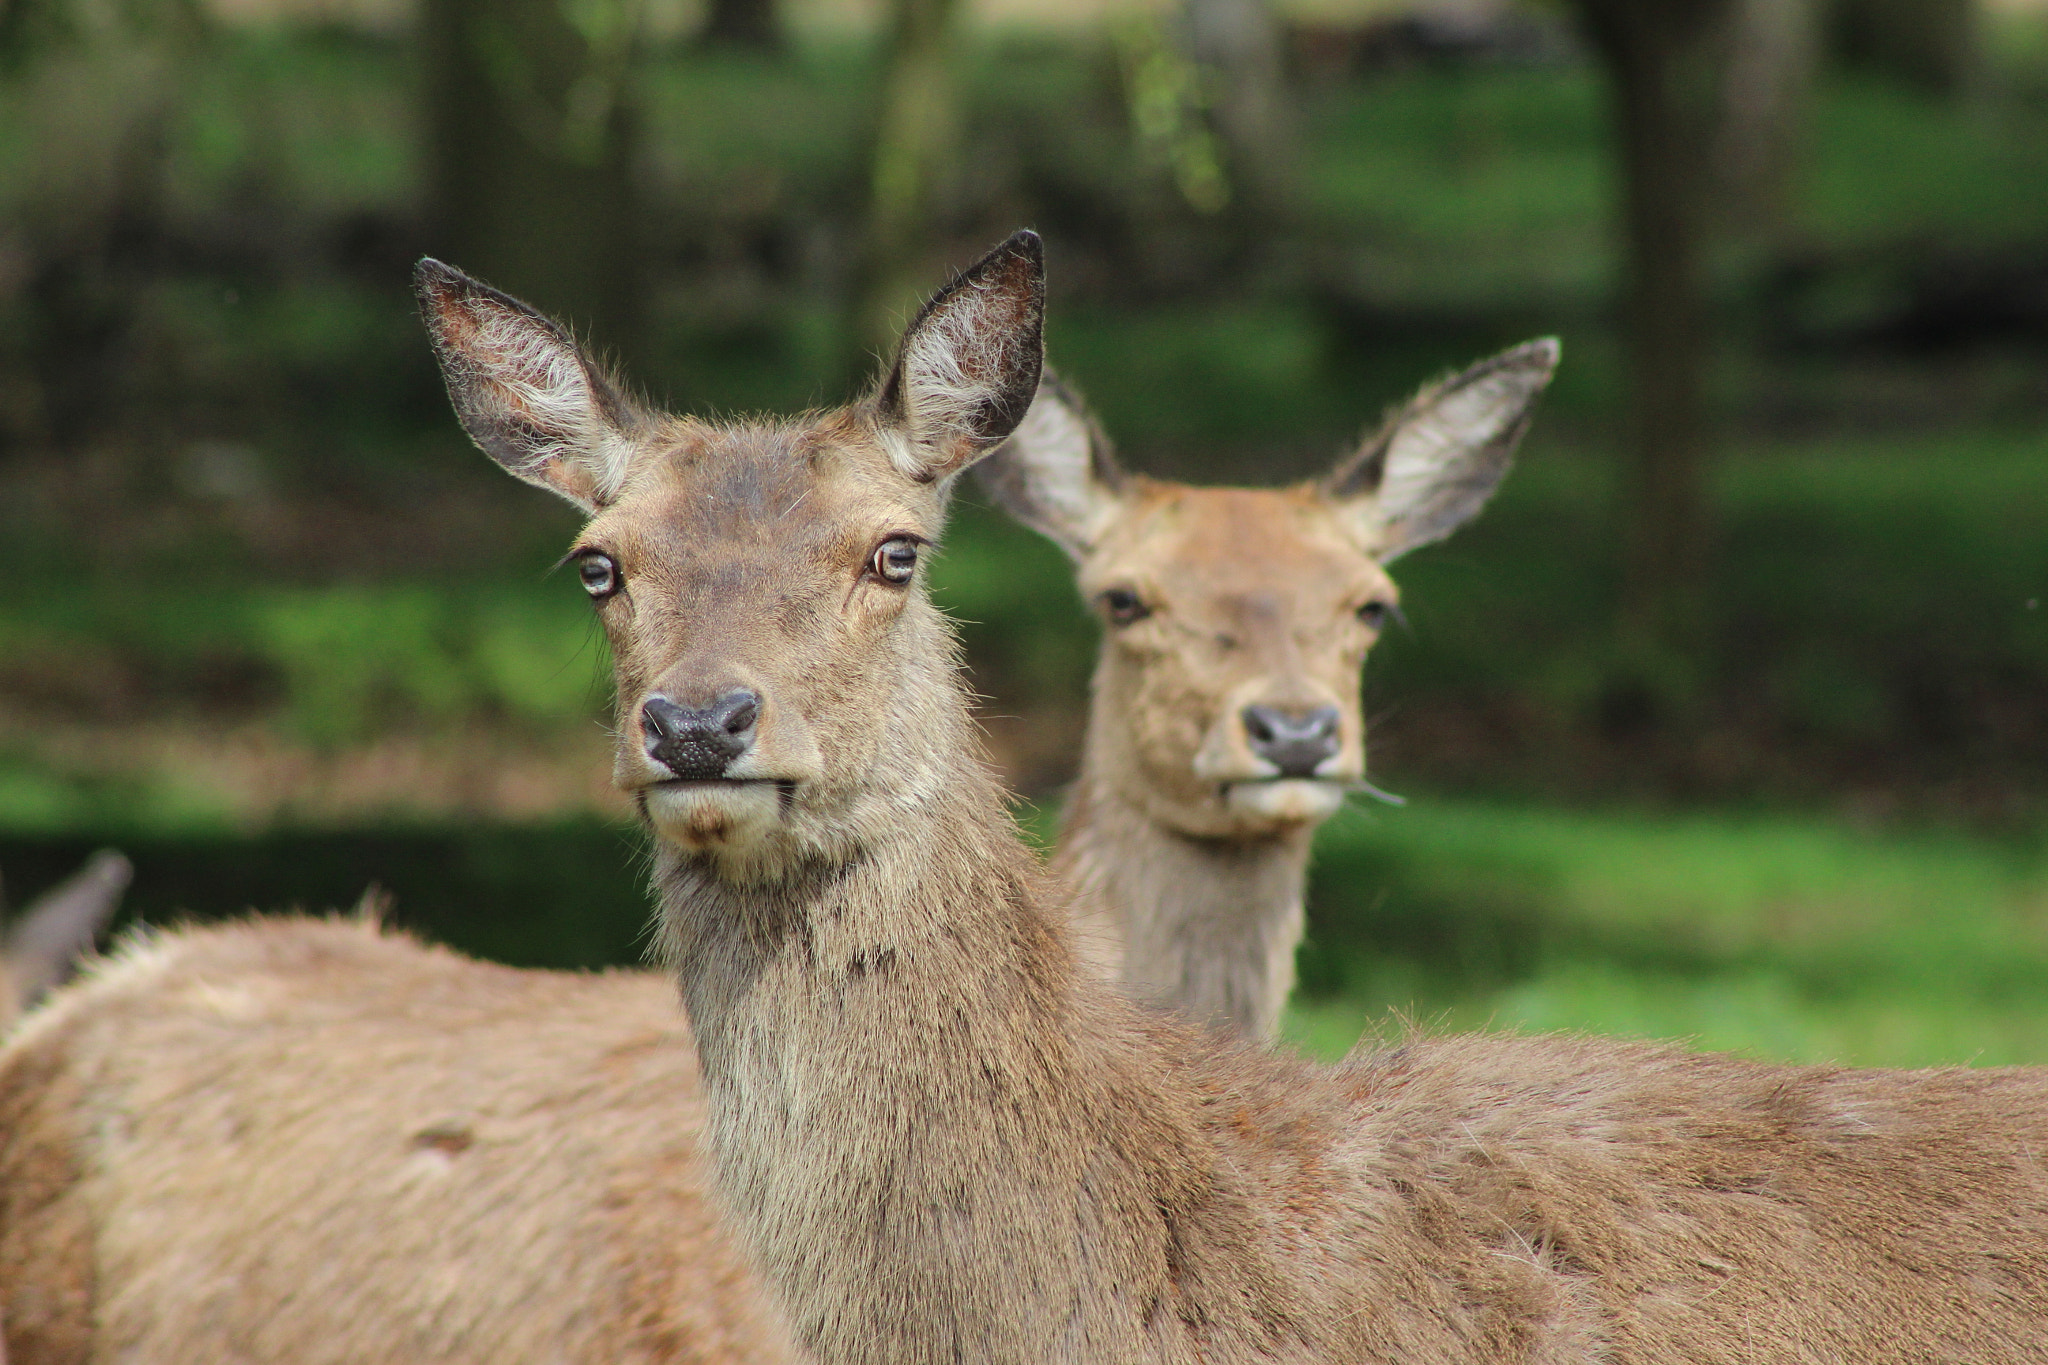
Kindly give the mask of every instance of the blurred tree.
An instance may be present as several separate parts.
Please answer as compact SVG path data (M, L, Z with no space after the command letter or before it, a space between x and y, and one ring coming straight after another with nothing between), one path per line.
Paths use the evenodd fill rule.
M1285 88L1280 25L1266 0L1184 0L1180 20L1186 54L1203 74L1210 117L1227 150L1234 179L1251 191L1253 199L1270 205L1284 200L1293 163L1288 96Z
M1967 88L1977 71L1977 0L1835 0L1830 36L1837 51L1845 58L1936 94L1953 95Z
M1807 109L1820 50L1821 17L1817 0L1736 0L1716 160L1719 178L1726 191L1720 221L1742 237L1761 244L1771 244L1786 228L1791 189L1804 137Z
M643 0L426 0L423 11L432 249L452 262L586 329L603 348L631 355L640 349L642 324L633 68L642 33Z
M1704 483L1708 443L1703 393L1710 327L1702 261L1714 186L1712 154L1724 96L1728 39L1738 0L1577 0L1611 87L1623 174L1622 224L1625 247L1623 325L1630 396L1623 489L1626 542L1622 610L1625 685L1652 711L1680 703L1696 681L1709 533Z
M166 130L178 118L188 85L180 79L213 33L200 0L0 0L0 93L11 137L31 151L26 174L10 177L0 223L10 277L0 284L0 465L41 459L47 447L77 448L115 423L136 395L135 326L160 244L151 234L164 195Z
M69 46L166 40L176 43L189 41L207 32L208 16L201 0L117 0L113 3L86 3L82 0L0 0L0 70L15 71L32 59Z
M1218 214L1232 202L1231 179L1225 167L1226 157L1208 117L1209 96L1201 68L1152 16L1139 14L1113 29L1121 64L1132 135L1142 159L1169 173L1182 200L1200 215Z
M886 57L871 164L867 219L855 270L850 335L854 371L865 374L873 354L887 350L910 310L929 286L935 220L943 215L945 193L958 154L960 119L953 67L958 0L893 0Z
M699 41L703 46L780 53L786 46L786 37L774 0L709 0L705 21L699 32Z

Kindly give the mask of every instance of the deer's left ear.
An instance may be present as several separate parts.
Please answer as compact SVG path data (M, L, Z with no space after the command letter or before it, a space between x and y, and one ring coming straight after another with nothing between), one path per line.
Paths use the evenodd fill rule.
M1419 392L1323 482L1323 493L1339 508L1363 547L1383 564L1450 533L1479 511L1509 468L1515 450L1528 425L1536 401L1551 378L1559 357L1559 343L1552 337L1519 345Z
M975 476L997 504L1026 525L1054 540L1077 561L1085 559L1120 513L1126 477L1116 463L1106 439L1077 395L1047 368L1043 370L1037 397L1011 437L975 468Z
M877 415L892 462L906 476L928 484L958 473L1007 438L1023 419L1038 385L1043 356L1042 333L1044 290L1042 244L1035 233L1020 230L934 296L908 326L875 403Z
M480 448L515 476L558 493L589 514L611 501L623 483L634 448L634 437L649 420L562 326L520 301L433 259L422 259L415 271L415 289L452 404L466 431Z

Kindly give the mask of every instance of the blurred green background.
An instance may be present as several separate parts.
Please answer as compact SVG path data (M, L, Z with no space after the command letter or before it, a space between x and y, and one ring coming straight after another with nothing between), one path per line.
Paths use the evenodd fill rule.
M1513 475L1478 523L1396 567L1409 619L1367 666L1372 771L1410 805L1346 811L1321 838L1293 1037L1324 1054L1403 1022L1604 1030L1861 1063L2048 1061L2048 192L2048 9L2020 0L1646 0L1639 13L1714 19L1709 100L1678 126L1696 261L1698 505L1674 523L1639 494L1677 417L1641 403L1659 344L1643 319L1642 167L1628 159L1627 65L1595 4L1239 2L1259 42L1204 46L1205 0L1185 4L554 0L10 0L0 28L0 863L18 899L111 842L137 862L131 918L351 904L369 881L396 894L396 919L474 951L526 964L634 961L644 941L640 841L607 783L606 658L576 584L548 571L576 520L469 449L448 413L406 287L412 259L438 253L571 318L660 401L701 413L793 409L846 397L911 297L1022 223L1047 238L1053 361L1088 394L1131 465L1187 480L1271 483L1313 474L1420 382L1533 334L1560 334L1566 359ZM1075 753L1095 635L1060 555L967 492L935 582L963 626L992 749L1042 836ZM1687 571L1660 590L1628 550L1665 537Z

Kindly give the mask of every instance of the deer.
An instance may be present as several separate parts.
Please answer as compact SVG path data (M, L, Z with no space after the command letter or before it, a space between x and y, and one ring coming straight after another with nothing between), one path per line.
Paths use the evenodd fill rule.
M1312 834L1366 778L1361 683L1366 654L1398 611L1399 593L1385 568L1401 555L1446 536L1477 514L1502 479L1560 356L1557 341L1543 338L1503 352L1416 393L1321 479L1279 489L1198 487L1126 473L1078 393L1048 370L1019 428L974 470L993 502L1059 545L1075 563L1081 592L1103 621L1079 771L1065 805L1052 870L1081 893L1082 945L1099 968L1140 994L1246 1038L1271 1039L1294 979Z
M2037 1069L1892 1072L1778 1065L1614 1040L1492 1036L1407 1039L1328 1068L1238 1043L1141 1007L1078 962L1066 899L1021 841L978 744L951 627L926 594L919 567L942 532L950 483L1018 427L1041 379L1043 247L1023 231L973 265L914 316L879 387L856 405L788 421L716 426L645 411L552 323L443 266L422 269L423 306L462 425L509 472L583 505L590 519L570 550L612 648L620 725L613 773L651 830L658 941L698 1052L710 1161L727 1219L799 1347L830 1361L1759 1361L2037 1358L2048 1324L2048 1075Z
M585 976L504 969L423 945L381 926L368 904L342 921L277 916L139 935L51 1005L0 1057L0 1184L0 1339L17 1361L130 1360L779 1362L793 1357L756 1282L722 1226L697 1147L704 1105L673 986L642 972ZM82 887L126 869L101 859ZM53 964L68 948L14 956ZM81 900L60 891L40 907Z
M2033 1358L2048 1309L2043 1076L2034 1070L1895 1073L1784 1066L1590 1038L1414 1037L1323 1068L1179 1021L1096 979L1078 958L1067 896L1022 843L976 740L953 633L922 583L953 480L1017 425L1039 379L1043 249L1020 233L965 272L914 316L879 387L850 406L784 420L713 424L650 412L541 314L447 267L423 262L417 286L459 418L487 455L589 515L569 557L611 642L620 718L613 772L650 831L663 980L488 968L354 922L260 920L133 941L25 1021L0 1057L0 1286L13 1360L648 1360L698 1327L713 1360L709 1330L761 1306L738 1294L725 1320L703 1286L746 1266L791 1350L817 1360L1775 1361ZM239 1293L240 1335L192 1329ZM137 1334L138 1304L156 1295L159 1336ZM621 1333L599 1354L589 1319ZM389 1093L428 1097L394 1115Z
M783 1365L800 1360L719 1214L699 1149L705 1102L673 983L642 970L581 973L516 969L473 960L389 929L370 903L339 917L271 915L134 933L22 1020L0 1048L0 1359L16 1365L94 1362L338 1365Z

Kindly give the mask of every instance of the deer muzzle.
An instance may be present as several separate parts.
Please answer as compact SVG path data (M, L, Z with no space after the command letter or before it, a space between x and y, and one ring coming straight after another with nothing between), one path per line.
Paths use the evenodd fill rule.
M643 701L640 720L646 754L657 765L680 781L710 781L726 778L732 765L753 747L761 709L760 697L750 689L737 687L725 691L705 707L686 707L658 693Z

